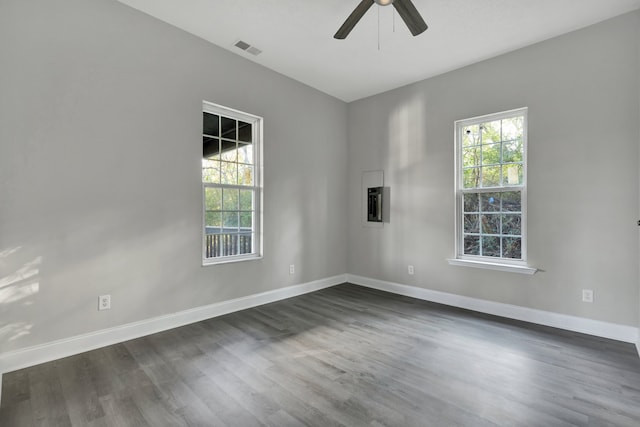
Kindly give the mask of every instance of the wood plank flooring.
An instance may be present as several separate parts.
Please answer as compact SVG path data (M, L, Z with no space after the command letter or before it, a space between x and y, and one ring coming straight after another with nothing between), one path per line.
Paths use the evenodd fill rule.
M498 318L346 284L221 317L6 374L3 378L0 427L39 426L372 426L640 426L640 359L633 345Z

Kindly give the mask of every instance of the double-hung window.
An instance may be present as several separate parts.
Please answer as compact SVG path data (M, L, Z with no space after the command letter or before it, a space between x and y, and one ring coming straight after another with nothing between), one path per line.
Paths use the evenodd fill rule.
M261 257L261 204L262 194L261 179L262 175L261 166L262 118L210 103L203 102L203 147L202 170L203 208L203 264L210 264L256 258Z
M456 144L456 253L456 259L490 264L526 265L526 156L527 134L527 108L514 110L455 122Z

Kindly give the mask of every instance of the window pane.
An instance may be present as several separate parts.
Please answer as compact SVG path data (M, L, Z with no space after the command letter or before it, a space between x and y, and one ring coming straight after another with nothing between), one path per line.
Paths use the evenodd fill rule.
M482 164L487 165L500 164L500 157L501 143L496 143L494 144L482 145Z
M482 236L482 255L485 256L496 257L500 257L500 237L486 236Z
M205 217L206 234L216 234L221 232L222 222L222 212L215 212L207 211Z
M240 163L252 164L254 163L253 154L253 146L250 144L244 144L240 143L238 146L238 157L237 161Z
M480 236L472 236L464 235L464 254L473 255L480 255Z
M238 212L224 212L223 215L223 224L225 231L236 231L239 223L238 216Z
M471 168L463 170L463 184L464 188L476 188L480 186L480 168Z
M499 234L500 226L500 215L496 214L486 214L481 216L481 220L482 234L490 234L492 235Z
M239 164L238 167L238 185L253 185L253 166L249 165Z
M511 214L507 215L502 215L502 234L519 236L521 233L521 214Z
M240 234L239 237L239 253L242 254L249 254L253 252L253 245L252 247L253 235L251 234Z
M233 189L223 189L223 209L227 211L238 210L239 204L239 190Z
M523 164L510 164L503 166L503 175L504 173L503 179L504 185L520 185L524 183L523 174Z
M203 113L203 134L216 137L219 136L219 116L214 114L207 113Z
M237 162L237 151L235 142L226 141L222 140L221 145L221 159L225 161L233 162Z
M481 205L481 212L496 212L500 210L501 193L480 193Z
M502 141L509 141L514 140L520 138L523 134L523 116L516 117L502 120Z
M223 242L224 246L224 250L223 251L226 256L236 255L239 253L238 242L238 234L228 234L223 236L224 238Z
M500 142L501 140L501 124L500 119L496 121L489 122L481 125L482 133L482 143L485 144Z
M463 149L463 167L480 166L480 147L469 147Z
M219 159L219 154L220 150L219 143L219 139L203 136L203 158L210 159Z
M220 161L204 160L202 162L202 182L209 183L220 183Z
M521 248L521 238L517 237L502 237L502 242L503 258L522 259Z
M249 211L253 210L253 191L251 190L240 190L240 210L245 211Z
M240 215L240 227L246 230L247 229L251 229L253 222L253 216L252 212L241 212Z
M479 194L475 193L467 193L463 195L464 203L464 212L478 212L479 210Z
M503 143L503 163L519 162L523 162L523 147L522 140L514 140L516 141L507 142Z
M464 217L464 232L467 233L479 233L479 215L477 214L465 214Z
M236 120L225 117L221 117L221 137L228 139L236 140Z
M224 184L237 185L237 163L221 162L221 175L220 182Z
M222 189L216 188L205 187L205 210L210 211L218 211L222 210Z
M500 178L501 166L490 166L482 168L482 187L495 187L500 185Z
M244 142L251 142L252 140L252 124L240 121L238 123L238 140Z
M511 191L502 193L502 211L511 212L521 212L521 192L517 191Z
M480 144L479 135L479 125L473 125L471 126L467 126L462 129L462 142L464 147L472 146Z

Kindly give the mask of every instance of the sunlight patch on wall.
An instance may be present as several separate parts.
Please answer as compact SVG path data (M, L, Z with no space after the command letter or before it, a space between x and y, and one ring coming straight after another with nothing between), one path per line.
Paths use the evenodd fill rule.
M7 304L15 302L29 297L34 295L39 292L39 283L30 283L28 284L23 284L10 286L0 289L0 304ZM24 305L31 305L33 302L27 301Z
M0 326L0 342L5 341L12 341L17 339L25 335L30 334L32 329L33 325L23 322L16 323L10 324Z
M29 305L33 304L32 297L36 295L40 290L39 279L40 266L42 263L42 256L38 256L27 262L12 273L0 278L0 308L3 308L3 314L9 305L20 301L23 305ZM30 334L34 324L23 322L4 323L0 322L0 342L8 342L16 340L21 337ZM22 247L16 247L0 251L0 261L3 268L7 259L19 251Z
M426 143L422 126L426 118L423 104L419 96L415 96L398 106L389 114L388 129L388 138L390 166L392 170L403 171L411 166L422 162L425 154L425 147Z
M39 273L39 267L42 262L42 257L39 256L31 261L26 263L20 268L13 273L3 278L0 278L0 304L5 304L14 302L36 294L39 290L39 284L36 280Z
M0 251L0 258L5 258L18 251L23 247L19 246L18 247L12 248L7 249Z

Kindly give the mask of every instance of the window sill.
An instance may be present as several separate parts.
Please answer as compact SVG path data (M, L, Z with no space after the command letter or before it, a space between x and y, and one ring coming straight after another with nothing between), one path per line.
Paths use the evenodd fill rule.
M523 274L528 275L532 275L536 273L538 269L522 265L516 265L496 262L496 263L491 262L470 260L458 259L446 259L450 265L486 269L502 271Z
M245 257L238 257L223 259L203 259L202 266L204 267L223 264L227 264L247 261L258 260L262 259L264 256L249 256Z

